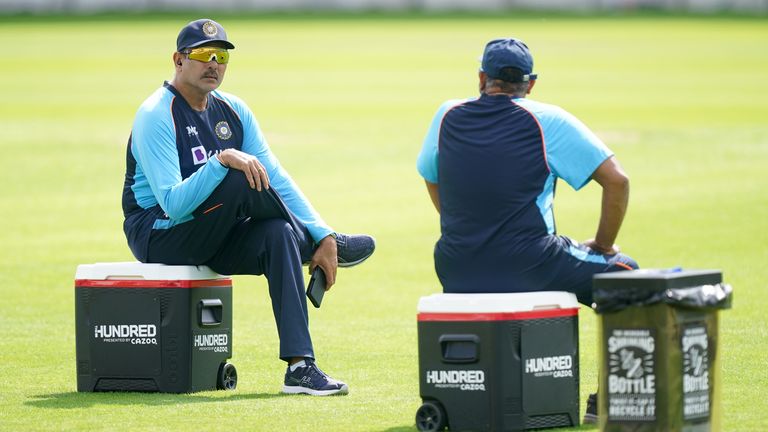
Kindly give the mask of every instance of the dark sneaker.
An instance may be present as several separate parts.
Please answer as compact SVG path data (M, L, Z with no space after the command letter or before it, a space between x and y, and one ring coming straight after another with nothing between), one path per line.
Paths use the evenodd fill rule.
M318 396L324 396L338 394L348 394L348 387L345 383L335 380L330 377L317 367L313 360L305 359L306 365L302 367L298 367L295 371L291 372L290 367L287 369L284 382L283 393L292 394L308 394Z
M351 267L361 263L371 256L375 249L375 239L367 235L350 235L337 233L336 243L337 241L338 267Z
M582 423L585 424L595 424L598 422L597 409L597 393L592 393L594 394L590 394L587 400L586 411Z

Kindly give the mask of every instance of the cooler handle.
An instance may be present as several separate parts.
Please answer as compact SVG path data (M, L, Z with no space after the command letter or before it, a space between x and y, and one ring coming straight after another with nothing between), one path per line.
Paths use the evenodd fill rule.
M480 340L477 335L469 334L446 334L439 337L439 341L441 348L442 360L446 363L476 363L479 359L479 344Z
M219 299L201 299L198 304L198 324L203 327L208 327L220 325L222 323L223 307L222 301Z

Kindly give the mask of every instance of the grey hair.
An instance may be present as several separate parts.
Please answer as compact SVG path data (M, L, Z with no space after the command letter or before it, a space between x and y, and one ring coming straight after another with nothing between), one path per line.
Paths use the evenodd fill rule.
M514 94L515 96L522 97L526 95L528 91L530 84L529 82L514 82L514 83L492 78L486 76L485 85L485 89L492 88L497 88L501 90L501 92L509 94Z
M498 88L504 93L513 94L519 97L523 97L528 93L529 85L528 75L523 74L522 70L512 67L504 67L499 72L499 76L495 78L486 77L485 84L485 88Z

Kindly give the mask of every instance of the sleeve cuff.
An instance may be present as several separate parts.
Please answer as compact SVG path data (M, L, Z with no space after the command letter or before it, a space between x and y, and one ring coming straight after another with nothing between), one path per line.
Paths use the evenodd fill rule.
M228 173L229 167L224 166L219 159L218 155L216 155L209 159L209 160L212 165L211 167L217 175L217 177L222 178Z
M312 238L315 243L319 243L322 239L330 235L335 238L336 234L334 230L329 227L325 226L309 227L308 225L308 229Z

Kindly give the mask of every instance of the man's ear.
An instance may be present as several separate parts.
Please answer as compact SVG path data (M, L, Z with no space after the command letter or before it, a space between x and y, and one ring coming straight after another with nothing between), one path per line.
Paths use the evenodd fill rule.
M174 64L177 69L181 67L182 64L183 54L179 53L180 52L175 52L173 55L173 60Z
M536 80L530 80L529 83L528 89L526 94L530 94L533 88L536 83Z
M485 85L487 77L487 74L483 71L482 70L478 72L479 82L479 90L482 94L483 93L485 89Z

